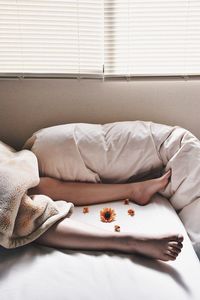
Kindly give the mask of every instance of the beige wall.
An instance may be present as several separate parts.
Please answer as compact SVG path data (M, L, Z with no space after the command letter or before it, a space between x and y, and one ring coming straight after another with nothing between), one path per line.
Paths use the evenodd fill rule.
M81 122L102 123L125 120L150 120L156 122L172 125L179 125L188 129L193 132L196 136L200 137L200 124L199 120L200 104L200 80L174 80L122 81L116 81L86 80L64 79L26 79L24 80L0 80L0 139L17 148L21 147L24 142L32 133L40 128L70 122Z

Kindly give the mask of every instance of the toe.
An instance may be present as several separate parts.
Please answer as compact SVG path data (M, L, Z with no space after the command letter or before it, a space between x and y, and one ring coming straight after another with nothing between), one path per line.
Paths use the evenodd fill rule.
M178 242L178 246L180 249L184 247L183 246L182 242Z
M169 241L176 242L178 243L179 242L177 233L176 235L172 235L169 237Z
M164 253L167 255L173 260L176 259L176 258L178 255L179 254L170 250L168 250Z
M163 175L165 178L169 178L171 175L171 169L170 169Z
M167 184L168 183L171 176L171 170L167 171L164 175L161 176L163 177L160 177L161 182L163 182L163 184Z
M169 253L174 256L177 257L179 254L180 252L181 251L174 248L170 248L172 249L168 249Z
M180 251L182 250L175 245L170 245L169 243L168 248L168 250L176 251Z
M178 234L170 236L169 241L174 241L175 242L182 243L183 241L183 236L181 234Z
M170 242L169 241L168 246L175 248L180 251L181 251L181 250L183 246L181 243L175 242Z
M182 235L180 233L178 236L178 242L182 243L184 239Z

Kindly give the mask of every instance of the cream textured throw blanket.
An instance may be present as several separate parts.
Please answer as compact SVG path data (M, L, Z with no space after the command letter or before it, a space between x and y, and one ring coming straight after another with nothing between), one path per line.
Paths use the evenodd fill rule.
M31 151L25 150L17 152L12 148L1 142L0 143L0 245L6 248L13 248L21 246L31 242L37 238L56 222L60 219L71 214L73 204L60 201L55 202L47 196L39 195L28 196L26 190L39 184L39 176L37 159Z
M51 176L63 180L97 182L125 182L137 179L144 175L164 170L172 169L172 174L170 183L162 194L168 198L183 222L196 250L200 254L200 141L190 132L182 128L163 125L150 122L134 121L128 122L119 122L101 125L99 124L83 124L83 123L63 125L42 129L34 134L25 144L25 148L32 150L38 158L40 174L44 176Z

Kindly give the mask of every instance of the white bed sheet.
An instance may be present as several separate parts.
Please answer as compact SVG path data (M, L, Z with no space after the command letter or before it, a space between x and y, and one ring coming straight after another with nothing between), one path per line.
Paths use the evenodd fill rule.
M184 246L182 252L175 262L164 262L133 255L122 254L113 252L58 250L33 244L21 248L10 250L0 249L0 300L34 300L38 299L45 300L100 300L104 299L109 300L135 299L142 300L151 299L167 300L171 299L182 300L200 300L200 264L185 230L174 210L166 199L156 195L149 205L142 207L132 203L125 205L120 201L105 204L91 205L89 214L83 214L82 207L75 207L71 218L78 220L113 231L114 225L117 224L121 226L121 231L151 234L174 232L181 232L184 236ZM104 207L113 207L117 214L116 221L111 223L102 223L99 219L99 211ZM127 214L128 208L134 208L136 214L132 217Z

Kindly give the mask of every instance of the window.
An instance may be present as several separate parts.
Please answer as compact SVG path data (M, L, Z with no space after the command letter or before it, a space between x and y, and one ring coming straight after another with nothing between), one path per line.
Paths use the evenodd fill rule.
M104 76L151 76L174 75L200 75L200 0L56 0L0 0L0 76L17 76L78 76L102 76L104 71Z

